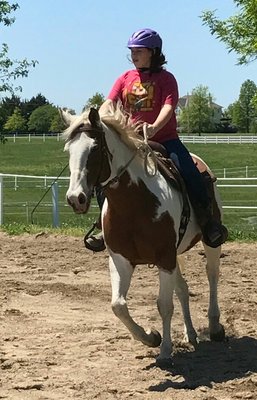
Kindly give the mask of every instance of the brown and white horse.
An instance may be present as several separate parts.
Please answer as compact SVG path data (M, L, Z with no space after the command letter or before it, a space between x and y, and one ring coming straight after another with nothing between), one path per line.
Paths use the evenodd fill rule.
M134 338L151 347L160 346L159 360L170 358L172 352L171 329L171 320L173 313L173 295L174 289L182 306L185 328L185 338L193 344L197 345L197 335L192 323L190 313L188 288L179 268L177 256L189 249L201 239L201 233L192 209L190 219L183 237L179 244L179 230L183 204L181 192L170 186L159 172L149 173L150 164L146 160L144 140L135 133L135 129L118 107L110 110L108 114L99 116L98 112L93 109L77 117L62 110L62 116L68 127L62 135L66 141L65 150L69 151L70 183L67 193L67 201L76 213L86 213L89 209L92 192L95 185L102 185L106 198L102 212L102 226L107 250L109 254L109 264L112 288L112 309L115 314L126 326ZM156 330L146 331L134 321L129 312L126 299L135 266L141 264L155 264L159 271L159 293L157 303L163 326L163 338ZM210 291L208 314L210 337L215 340L224 340L224 330L219 321L220 315L217 296L217 289L221 248L210 248L204 244L207 263L207 273Z

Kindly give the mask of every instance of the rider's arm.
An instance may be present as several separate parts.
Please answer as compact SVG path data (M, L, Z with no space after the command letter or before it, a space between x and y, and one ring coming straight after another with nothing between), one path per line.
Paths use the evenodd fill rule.
M108 114L108 109L111 109L109 108L115 106L116 103L112 100L110 99L106 99L102 105L100 106L99 111L100 115L103 115Z
M164 104L158 116L154 122L153 124L147 124L147 136L150 138L154 136L159 130L165 126L170 119L173 113L173 107L169 104Z

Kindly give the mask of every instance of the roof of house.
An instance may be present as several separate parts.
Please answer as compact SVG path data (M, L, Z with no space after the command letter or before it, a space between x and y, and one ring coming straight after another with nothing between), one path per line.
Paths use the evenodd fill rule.
M189 101L192 96L193 95L185 95L181 97L180 97L178 101L178 107L180 107L182 109L186 107ZM214 102L212 102L212 107L217 108L223 108L223 107Z

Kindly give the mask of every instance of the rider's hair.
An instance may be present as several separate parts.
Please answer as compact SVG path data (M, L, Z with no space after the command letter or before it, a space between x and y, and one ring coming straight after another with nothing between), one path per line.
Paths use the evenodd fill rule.
M167 63L165 56L161 51L159 48L156 48L152 50L152 55L150 69L151 72L158 72L163 69L163 65Z

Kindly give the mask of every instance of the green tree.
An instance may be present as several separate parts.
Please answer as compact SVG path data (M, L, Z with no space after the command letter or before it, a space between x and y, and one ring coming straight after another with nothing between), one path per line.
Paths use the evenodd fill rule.
M240 118L240 104L238 100L228 106L227 110L226 110L229 117L231 117L232 124L233 124L239 128Z
M20 77L28 77L30 67L35 67L38 61L34 60L28 61L26 58L22 60L11 59L8 54L9 49L7 43L2 43L0 46L0 98L2 93L9 92L13 94L15 90L21 90L21 86L15 88L12 81ZM13 14L19 7L18 3L12 3L2 0L4 1L0 1L0 25L8 26L12 25L15 21ZM5 140L2 128L4 121L0 119L0 142L4 144Z
M242 132L250 133L252 127L255 121L256 115L256 110L254 102L255 97L257 93L257 87L254 82L250 80L246 80L241 86L238 100L236 102L229 106L228 110L230 115L232 118L232 123L238 126L239 131Z
M7 97L3 98L0 104L0 131L2 131L3 127L5 124L9 116L10 117L12 115L16 107L21 108L21 99L17 96L13 94L10 98Z
M13 113L10 117L8 117L7 121L4 126L4 130L11 132L19 133L23 132L27 130L27 125L26 120L21 114L21 110L17 107L16 107Z
M96 108L99 109L102 104L105 100L105 99L104 95L98 92L97 92L90 98L89 98L82 111L84 111L92 107L92 108Z
M189 98L188 106L184 108L180 120L180 124L183 128L183 130L189 133L197 133L201 136L201 133L206 132L213 130L213 126L212 119L213 111L211 107L212 98L209 92L208 87L200 85L192 91L192 94Z
M251 122L250 129L250 133L257 133L257 91L256 93L252 99L253 113L253 118Z
M256 95L257 91L257 87L254 82L248 79L243 83L241 87L239 96L240 112L240 117L239 126L241 131L249 133L251 125L255 117L255 108L253 102L254 96Z
M27 120L28 121L30 116L35 109L41 106L49 104L49 101L46 99L47 98L40 93L35 96L33 96L30 100L26 100L21 103L21 110L22 114Z
M55 133L59 133L63 131L66 127L66 126L63 121L59 112L53 117L53 118L51 122L50 131Z
M216 17L215 12L217 11L204 11L201 16L203 23L209 27L211 34L216 36L220 40L225 43L229 51L234 51L239 55L238 62L240 64L246 64L257 59L257 0L233 0L238 9L238 13L222 21Z
M14 88L13 85L13 80L14 80L20 77L28 77L30 67L35 67L37 61L35 60L28 61L26 58L22 60L11 59L8 55L9 49L7 43L2 43L0 50L0 92L9 92L13 93L15 89L16 90L21 90L21 86ZM0 23L4 24L5 26L9 26L13 24L15 20L15 18L11 16L13 12L15 12L19 6L18 3L11 3L7 1L0 1Z
M58 113L58 109L52 105L48 104L49 105L44 105L39 107L34 110L30 116L28 124L28 129L38 134L42 134L46 133L51 132L51 125L53 120Z
M11 25L15 20L15 18L10 16L11 13L16 11L19 7L18 3L15 3L11 4L7 1L1 1L0 4L0 23L2 23L7 26Z

